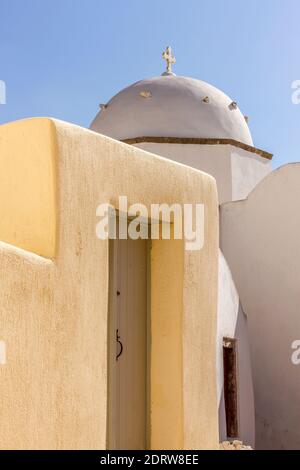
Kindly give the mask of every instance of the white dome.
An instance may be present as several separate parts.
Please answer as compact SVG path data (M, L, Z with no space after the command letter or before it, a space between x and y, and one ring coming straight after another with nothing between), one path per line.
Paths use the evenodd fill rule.
M119 140L140 137L147 137L216 138L233 139L248 145L253 145L252 138L247 124L243 115L230 98L220 90L205 82L191 78L173 75L163 75L148 79L142 80L126 88L113 97L102 109L97 115L90 126L92 130Z

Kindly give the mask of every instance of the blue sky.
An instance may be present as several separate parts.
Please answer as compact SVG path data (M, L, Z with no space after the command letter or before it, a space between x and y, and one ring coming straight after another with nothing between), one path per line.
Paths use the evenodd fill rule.
M237 101L242 110L250 119L249 124L256 146L274 153L274 167L293 161L299 161L300 106L291 102L291 83L300 78L300 0L150 0L7 0L0 0L0 79L6 82L6 105L0 105L0 123L33 116L51 116L87 127L98 110L98 104L106 101L122 88L142 78L160 74L164 67L160 52L170 43L178 60L174 70L179 75L192 76L207 81L220 88Z

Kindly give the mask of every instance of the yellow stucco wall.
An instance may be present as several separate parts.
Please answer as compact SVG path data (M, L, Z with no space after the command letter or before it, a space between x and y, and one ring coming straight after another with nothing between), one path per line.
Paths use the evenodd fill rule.
M36 120L26 120L21 123L17 122L1 126L0 139L0 212L1 216L0 233L0 240L39 254L43 256L52 258L55 254L56 226L56 186L55 141L55 132L53 123L47 119L40 119L38 129Z
M151 251L151 370L150 378L151 386L150 402L151 424L151 449L180 449L184 448L183 431L183 404L182 337L183 293L183 268L184 250L183 241L171 239L172 240L153 240Z
M165 356L161 365L155 356L159 349L153 349L152 367L157 363L151 387L152 406L150 418L150 441L153 447L216 448L218 443L215 355L217 292L218 216L216 186L213 178L198 171L169 161L73 125L53 120L35 119L0 127L1 160L10 157L11 173L4 197L8 205L0 205L0 338L7 343L7 364L0 366L0 449L104 449L106 445L107 385L108 246L108 242L96 238L96 207L104 201L118 207L118 195L127 195L129 205L136 202L145 204L150 209L150 203L190 203L201 202L205 204L205 246L200 252L181 252L176 262L171 257L172 245L154 247L152 254L152 280L157 276L157 289L154 293L152 312L154 324L152 340ZM24 208L28 215L26 220L17 217L21 210L13 206L14 169L18 180L24 157L32 154L37 156L28 161L27 171L34 176L31 186L33 192ZM176 349L170 379L162 373L166 369L166 356ZM170 394L170 401L164 409L160 390ZM164 416L171 420L172 412L176 419L166 425L158 426ZM31 220L34 237L27 237L27 220ZM174 325L170 329L166 326L171 320L171 310L176 315ZM159 320L165 329L155 328L155 319L161 313ZM159 265L163 258L169 261L161 272ZM173 296L168 310L166 293ZM177 291L167 283L176 279ZM46 190L44 194L38 183L40 177ZM36 199L39 194L43 195L38 210ZM174 277L174 263L181 269ZM178 390L170 391L171 382ZM45 221L47 232L41 226ZM40 172L35 175L36 164ZM29 182L26 192L30 192Z

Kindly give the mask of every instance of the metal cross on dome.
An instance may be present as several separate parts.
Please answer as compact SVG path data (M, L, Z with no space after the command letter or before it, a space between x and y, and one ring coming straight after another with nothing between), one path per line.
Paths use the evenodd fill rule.
M172 50L170 46L167 46L165 51L162 54L163 59L166 60L167 65L166 67L166 71L162 74L165 75L173 75L172 68L172 64L174 64L176 63L176 59L172 54Z

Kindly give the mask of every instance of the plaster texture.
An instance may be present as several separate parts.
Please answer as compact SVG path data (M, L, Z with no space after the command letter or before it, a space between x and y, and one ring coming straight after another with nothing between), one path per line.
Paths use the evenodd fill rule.
M12 159L10 174L11 184L7 184L4 196L8 204L17 199L31 215L31 206L36 217L32 219L33 232L28 243L26 223L18 220L18 213L0 206L1 234L7 234L0 244L0 338L6 343L7 363L0 366L0 449L105 449L107 445L107 352L109 280L109 241L96 238L96 208L102 202L111 204L117 208L119 195L127 195L129 204L141 202L150 210L150 203L203 203L205 207L205 242L202 251L183 251L183 247L177 246L178 258L172 258L171 241L156 240L151 253L151 340L159 347L161 361L151 349L150 401L148 434L151 447L186 449L206 449L219 448L216 381L216 352L218 253L218 204L215 180L211 176L73 125L50 119L32 119L0 127L1 165L4 170L8 159ZM34 212L42 190L41 185L46 186L49 204L41 203L42 217L39 211ZM47 223L48 236L40 237L43 220ZM35 164L45 178L40 182L35 172ZM20 173L25 171L29 184L23 185ZM174 266L180 270L175 273L177 290L173 288ZM174 327L168 327L171 321L170 312L174 313ZM166 363L171 364L171 381ZM165 262L161 273L159 262ZM177 433L173 433L173 425L178 427Z

